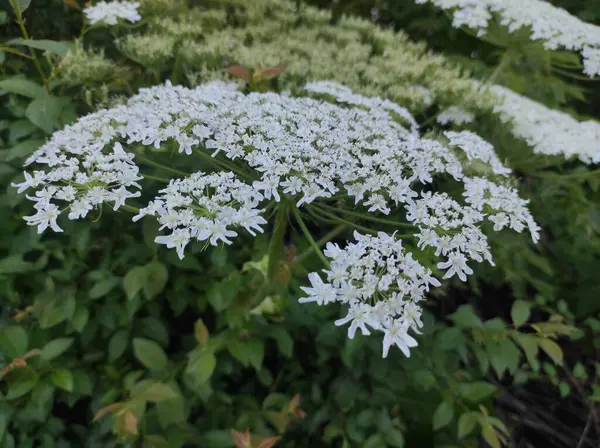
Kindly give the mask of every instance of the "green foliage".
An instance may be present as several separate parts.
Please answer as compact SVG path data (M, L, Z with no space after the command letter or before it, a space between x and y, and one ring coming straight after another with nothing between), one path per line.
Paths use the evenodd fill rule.
M18 36L17 15L0 13L0 20L12 34L4 46L26 55L33 51L45 75L43 80L34 61L4 49L0 55L0 180L4 194L0 200L0 394L0 447L58 446L233 447L230 429L251 430L254 436L282 435L281 446L407 447L412 446L476 446L481 438L494 448L506 442L509 431L499 418L500 397L533 383L558 397L584 393L599 401L599 391L590 387L600 368L589 352L599 347L598 284L598 183L593 171L549 158L533 157L525 144L516 140L488 113L479 129L522 176L520 187L530 193L535 214L547 233L540 249L531 249L520 236L496 236L492 242L499 249L494 272L483 269L469 286L454 284L432 299L418 350L405 360L397 352L382 360L378 341L365 337L348 340L344 330L331 325L340 312L297 305L306 272L320 267L313 253L282 264L283 286L256 304L252 300L269 275L268 239L243 240L233 247L199 251L182 261L152 244L156 229L133 227L128 218L117 213L66 226L64 234L40 237L20 220L28 211L9 184L19 178L22 162L54 131L94 108L120 101L115 97L163 80L192 83L226 76L222 70L234 64L262 61L262 68L284 62L290 67L266 87L302 84L307 73L340 78L368 92L411 101L425 123L436 114L407 89L417 78L451 104L459 95L435 78L461 71L445 60L432 60L422 69L424 45L406 43L403 35L378 35L373 24L342 18L340 8L370 15L373 2L339 2L332 16L302 5L296 16L285 2L204 1L206 9L189 9L186 1L144 0L142 6L149 17L141 29L108 31L94 28L85 37L96 47L71 45L80 32L81 12L58 0L33 4L19 0L20 11L44 23L34 37ZM428 44L486 79L500 60L494 46L514 51L510 64L497 80L550 105L580 104L582 85L549 72L553 63L573 63L572 54L543 52L539 46L511 40L498 28L483 43L450 28L438 12L404 4L380 10L380 19L425 39L425 29L435 30ZM401 80L377 56L401 42L408 54ZM300 44L306 37L318 37L318 48L332 51L321 66ZM304 238L290 229L286 243L300 253L309 247ZM560 348L577 326L585 330L571 353ZM582 9L582 16L595 20L594 11ZM238 45L231 51L226 44L229 38ZM379 74L392 72L392 81Z

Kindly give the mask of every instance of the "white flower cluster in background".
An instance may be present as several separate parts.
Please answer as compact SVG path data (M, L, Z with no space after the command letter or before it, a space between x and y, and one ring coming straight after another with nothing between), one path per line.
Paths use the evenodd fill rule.
M118 1L108 2L102 1L84 9L84 12L91 25L102 23L106 25L117 25L119 18L133 23L140 21L142 17L137 11L140 6L139 2Z
M140 211L132 220L136 221L145 216L156 216L161 225L160 229L166 228L173 232L169 235L159 236L154 241L160 244L164 244L169 248L176 248L178 255L182 260L185 247L193 237L199 241L208 241L215 246L221 241L227 244L232 243L228 238L236 237L237 233L227 227L244 227L252 236L256 236L256 231L263 232L261 225L268 223L260 214L262 210L256 208L263 199L263 195L253 187L240 181L230 172L209 173L197 172L187 178L171 180L167 188L160 190L161 195Z
M477 30L480 36L484 34L495 13L498 17L500 24L507 27L510 32L514 32L523 27L531 27L531 40L541 40L546 48L552 50L562 48L581 52L584 62L584 72L591 77L600 74L600 27L583 21L570 14L564 9L554 6L548 2L540 0L414 0L418 3L432 3L440 8L453 11L453 26L458 28L464 25Z
M480 227L487 218L497 230L507 227L518 232L528 230L535 242L539 231L523 200L513 190L483 178L467 178L461 159L476 160L486 165L494 177L506 176L511 171L500 163L490 144L471 132L446 132L451 148L436 140L420 137L415 119L403 107L385 100L357 95L343 86L330 82L312 82L304 93L333 98L335 103L309 97L296 97L269 92L244 94L233 84L216 81L192 89L168 84L141 90L124 105L94 113L58 132L26 161L44 166L45 170L26 172L24 183L14 185L22 191L33 187L36 215L24 218L41 232L48 227L60 232L57 220L60 210L69 210L69 218L78 219L105 202L113 202L115 211L129 198L139 196L139 171L126 147L137 145L156 149L166 147L189 157L214 158L216 167L226 165L232 170L209 174L201 172L173 181L133 218L137 220L147 215L157 219L165 233L154 240L176 250L180 258L192 239L214 245L231 243L241 227L254 236L267 223L260 213L271 203L291 198L299 208L317 204L324 198L344 199L347 207L364 207L365 213L398 214L413 230L419 248L442 258L437 265L446 279L455 276L464 281L473 272L468 262L493 262L487 239ZM358 327L366 333L365 325L384 332L384 355L394 343L406 354L417 342L406 332L418 329L420 310L416 303L430 287L440 283L402 247L402 242L394 236L381 233L376 237L356 235L357 241L342 250L330 244L325 255L334 260L324 283L316 272L311 274L307 300L323 304L338 300L349 305L350 337ZM456 197L430 190L436 176L463 187Z
M507 88L498 85L494 85L488 88L498 97L498 102L494 109L503 121L510 124L511 131L513 135L526 141L533 149L534 153L549 155L561 155L567 158L575 157L587 164L600 163L600 123L592 120L579 122L568 114L560 111L551 109L542 104L520 95Z
M457 106L452 106L442 111L436 118L437 123L443 125L452 124L461 125L471 123L475 120L475 115L461 107Z

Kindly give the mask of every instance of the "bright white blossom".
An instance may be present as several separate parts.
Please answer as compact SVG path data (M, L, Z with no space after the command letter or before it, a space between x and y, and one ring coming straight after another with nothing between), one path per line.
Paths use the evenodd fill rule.
M160 190L161 194L145 208L140 209L139 214L133 217L134 222L145 216L155 216L162 228L171 231L171 235L156 237L155 242L165 245L169 248L176 248L180 258L184 257L183 250L190 240L207 241L215 247L220 242L231 244L230 238L234 238L239 234L231 228L243 228L254 237L257 232L263 232L262 226L268 222L259 214L263 211L256 206L263 200L263 195L253 187L238 180L232 172L209 173L197 172L187 178L172 180L165 189Z
M102 23L108 25L116 25L119 19L127 20L132 23L138 22L142 18L138 11L140 4L139 2L117 1L108 2L102 1L85 8L84 12L91 25Z
M478 160L490 166L493 172L498 175L507 175L511 173L511 170L503 165L497 156L492 145L477 135L469 131L457 132L451 131L447 131L443 133L449 140L451 146L455 146L463 150L469 161L474 160Z
M497 85L490 86L490 91L496 95L498 100L495 110L503 121L510 124L510 128L513 135L524 140L531 146L536 154L561 155L567 158L575 157L587 164L592 164L600 163L600 123L592 120L579 122L568 114L557 110L550 109L542 104L520 95L504 87Z
M509 32L514 32L524 27L530 28L532 40L541 40L545 48L553 51L559 48L580 51L584 59L585 73L591 77L600 74L600 27L583 21L572 15L564 9L557 7L546 1L540 0L414 0L418 3L432 3L440 8L453 11L453 26L458 28L464 25L477 30L479 35L485 34L488 24L496 14L500 24L508 28Z

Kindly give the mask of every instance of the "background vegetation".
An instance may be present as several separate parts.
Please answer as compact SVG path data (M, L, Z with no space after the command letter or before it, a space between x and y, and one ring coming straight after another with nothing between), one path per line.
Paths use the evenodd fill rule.
M531 210L544 230L541 244L533 248L522 235L494 235L496 269L480 269L469 283L451 282L428 302L424 333L409 360L396 353L381 360L380 341L362 336L348 341L345 330L332 325L340 310L298 305L299 287L320 264L298 231L289 232L280 276L280 295L250 310L246 299L263 281L268 237L249 240L217 250L198 251L182 260L152 243L157 228L131 224L129 216L113 213L65 226L65 233L40 236L21 220L31 209L9 184L19 179L23 160L55 130L97 108L115 104L141 87L169 80L188 85L231 76L223 70L234 64L263 68L285 62L287 69L268 86L278 90L311 79L334 79L370 94L389 93L397 102L410 101L411 110L436 133L435 115L466 91L464 70L481 80L490 80L581 118L599 115L597 80L579 80L574 54L546 52L540 45L495 29L485 42L453 28L443 12L408 2L357 1L309 2L211 0L202 2L143 0L143 26L89 29L83 37L81 2L53 0L0 1L0 181L3 193L0 200L0 447L166 446L244 447L244 436L230 432L249 430L255 436L251 446L328 447L475 447L480 445L527 447L596 447L599 439L598 391L600 328L597 273L600 269L600 177L594 167L556 157L537 156L494 118L483 100L475 105L482 118L474 125L518 174L520 190L531 198ZM589 22L600 22L600 13L589 1L554 1ZM438 93L439 103L429 106L409 89L417 81ZM397 53L397 72L378 63L379 46ZM405 62L429 68L421 73L399 72ZM377 27L403 30L407 34L378 36ZM39 43L10 44L9 40L33 36ZM447 56L430 61L426 47ZM510 48L510 63L496 69ZM313 224L316 239L325 235Z

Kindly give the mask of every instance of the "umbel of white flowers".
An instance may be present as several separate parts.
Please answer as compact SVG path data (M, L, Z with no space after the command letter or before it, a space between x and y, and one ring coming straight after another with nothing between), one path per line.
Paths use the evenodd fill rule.
M493 14L497 14L501 25L508 27L510 33L524 27L529 27L531 31L531 40L542 40L545 48L552 50L562 48L581 52L584 64L584 73L591 77L600 74L600 27L580 20L563 9L541 0L414 0L418 3L432 3L440 8L453 11L453 26L458 28L464 25L477 30L480 35L485 34L488 24L493 18Z
M195 156L225 162L232 170L207 173L200 171L182 179L174 179L132 219L156 218L165 233L154 240L176 250L181 258L188 244L194 240L217 246L221 242L229 245L242 229L255 236L268 223L262 214L269 203L293 200L297 208L319 206L320 201L334 198L339 207L364 209L365 214L402 214L420 249L442 258L437 265L446 278L456 276L464 281L473 272L468 262L493 262L487 239L480 226L486 220L492 223L494 232L507 227L519 232L527 229L536 242L539 228L516 190L485 178L464 175L471 159L487 165L494 178L502 180L511 172L501 163L490 144L471 132L446 132L442 141L420 137L416 121L406 109L390 101L357 95L345 87L331 82L310 82L300 97L270 93L241 93L234 84L214 82L191 89L168 84L142 90L123 105L91 114L57 132L25 162L42 168L25 172L25 181L14 185L21 192L31 189L36 214L24 218L41 232L48 228L61 232L57 219L64 209L70 219L79 219L108 201L116 211L130 198L140 196L143 178L128 147L144 145L148 152L167 144L184 156ZM355 241L343 247L329 244L325 252L332 264L324 271L325 281L316 273L310 274L306 300L322 305L338 301L348 306L348 316L335 324L350 323L348 335L353 337L357 328L367 335L373 329L384 333L384 355L395 344L407 355L417 341L407 331L419 332L421 308L418 303L430 288L441 283L405 249L395 234L377 233L376 237L355 233ZM431 192L432 181L441 175L463 189L456 199L445 192Z
M117 25L119 19L126 20L132 23L135 23L141 20L141 15L137 12L140 6L139 2L118 1L108 2L102 1L87 7L83 11L91 25L99 24L99 23L107 25Z

